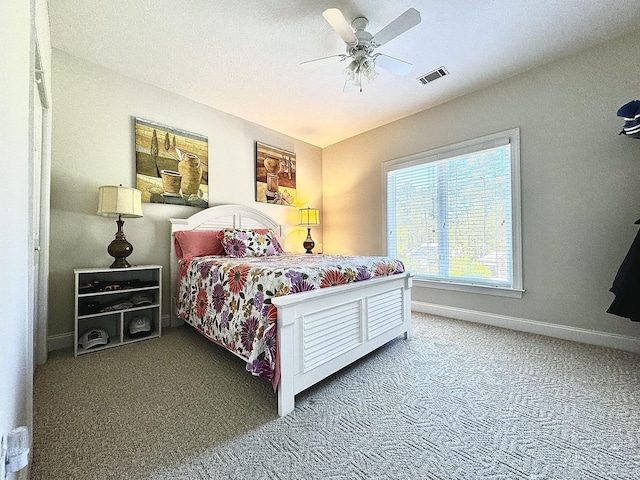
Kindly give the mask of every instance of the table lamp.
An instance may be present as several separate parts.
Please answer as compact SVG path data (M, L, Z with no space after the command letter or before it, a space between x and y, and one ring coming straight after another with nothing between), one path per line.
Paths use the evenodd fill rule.
M133 246L127 241L123 231L124 222L122 217L142 217L141 198L141 192L133 188L125 187L121 186L105 186L99 187L99 197L98 214L105 216L118 216L117 222L118 229L115 235L115 239L109 244L107 251L115 259L109 268L126 268L131 266L126 259L133 251Z
M300 214L300 219L299 226L307 226L307 236L303 244L307 254L311 254L315 244L310 234L311 226L315 226L319 225L319 210L307 207L299 210Z

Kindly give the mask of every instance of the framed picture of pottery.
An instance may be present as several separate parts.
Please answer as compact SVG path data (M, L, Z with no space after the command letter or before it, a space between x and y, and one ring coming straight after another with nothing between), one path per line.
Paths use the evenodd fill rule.
M205 136L171 127L140 118L135 118L135 151L137 187L142 193L142 202L186 205L207 209L209 203L208 180L208 140Z
M267 203L285 205L294 205L296 200L296 154L279 148L256 142L256 201Z

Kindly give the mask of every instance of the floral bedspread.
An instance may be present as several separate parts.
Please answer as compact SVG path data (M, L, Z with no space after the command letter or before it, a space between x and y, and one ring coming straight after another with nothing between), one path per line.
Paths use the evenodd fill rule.
M279 380L276 323L277 316L276 307L271 304L271 298L385 276L404 272L404 266L400 261L386 257L359 257L336 255L283 254L274 256L237 258L218 256L199 257L180 261L177 304L179 317L200 331L204 336L228 349L247 361L247 370L253 374L268 379L276 390Z

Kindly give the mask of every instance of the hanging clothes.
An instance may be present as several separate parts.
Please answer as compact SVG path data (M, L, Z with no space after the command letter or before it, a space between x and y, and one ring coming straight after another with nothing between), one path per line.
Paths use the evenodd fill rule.
M640 321L640 232L638 232L614 279L613 284L610 290L615 296L615 298L607 311L609 313L628 318L633 321ZM640 219L634 223L640 225Z

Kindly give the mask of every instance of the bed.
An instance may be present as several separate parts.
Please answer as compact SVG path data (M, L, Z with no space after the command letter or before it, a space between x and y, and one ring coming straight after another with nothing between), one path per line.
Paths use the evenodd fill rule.
M170 266L172 290L172 325L180 324L183 320L195 327L206 337L231 351L247 362L247 370L270 379L277 393L278 414L283 417L295 409L295 395L399 336L410 337L410 292L413 274L405 271L401 263L385 257L352 257L298 254L289 256L280 250L285 227L258 210L240 205L222 205L208 208L185 219L171 219L171 251ZM249 231L267 235L260 238L262 245L276 251L275 255L256 258L230 258L224 253L216 255L197 247L185 253L176 238L214 236L244 234ZM260 329L252 330L252 340L259 336L265 345L258 353L250 351L245 332L229 333L228 311L231 306L236 314L241 310L247 317L259 310L264 313ZM321 279L312 279L311 267L298 265L304 261L321 264L326 260L337 261L351 281L342 284L320 285ZM282 276L285 268L289 283L282 291L270 291L268 282L259 279L245 267L263 260L274 268L270 276ZM262 294L245 294L238 288L233 292L241 297L221 297L214 280L227 284L234 272L260 290ZM193 290L206 283L211 287L211 298L197 297ZM309 288L293 288L293 280L300 280L301 271ZM268 360L273 367L270 377L260 372ZM365 258L372 261L372 270L366 271ZM225 247L232 245L228 238L224 236ZM349 266L351 261L358 261L358 268ZM238 342L238 346L231 345L234 337ZM205 281L199 276L204 272ZM218 333L218 326L225 327Z

